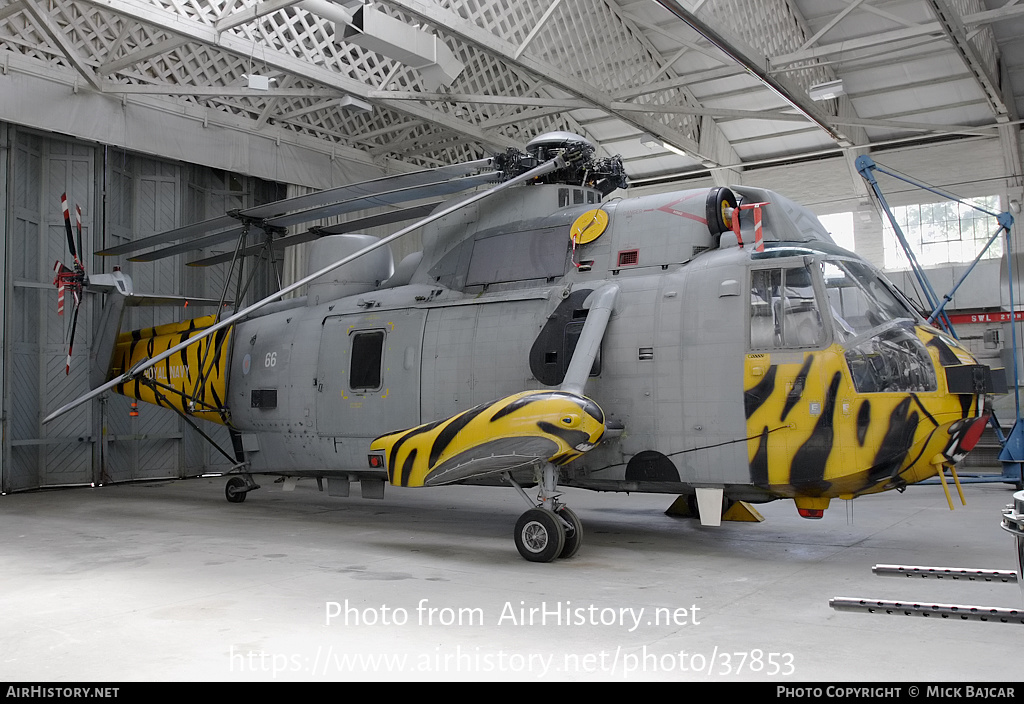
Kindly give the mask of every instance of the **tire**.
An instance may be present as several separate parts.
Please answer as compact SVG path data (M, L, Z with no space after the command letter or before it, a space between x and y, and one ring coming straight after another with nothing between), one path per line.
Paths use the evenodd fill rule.
M233 503L241 503L245 501L248 492L246 481L241 477L232 477L227 482L225 488L225 495L228 502Z
M558 509L557 514L573 527L565 530L565 542L563 548L558 557L561 559L567 559L576 555L581 547L583 540L583 529L581 521L575 513L567 507L564 506Z
M551 562L561 555L565 544L565 531L562 523L551 510L536 508L527 511L521 515L515 526L514 539L517 548L524 559L533 562Z
M726 208L737 208L737 199L730 189L723 187L716 187L709 191L706 202L706 214L707 226L711 235L716 236L732 229L726 220Z

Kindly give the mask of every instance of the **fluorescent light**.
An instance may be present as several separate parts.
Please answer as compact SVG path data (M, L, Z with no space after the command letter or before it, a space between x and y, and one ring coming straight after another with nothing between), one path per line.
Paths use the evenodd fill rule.
M276 79L272 79L266 76L254 75L247 75L247 84L249 89L266 91L269 90L270 82Z
M820 101L834 98L845 94L844 86L842 78L833 81L812 85L808 92L809 97L815 101Z
M667 142L662 142L662 146L666 149L678 155L683 156L688 156L686 152L679 148Z
M372 104L368 102L347 94L339 102L340 107L356 111L369 112L373 110Z
M688 156L686 152L677 147L654 136L649 134L644 134L640 139L640 143L647 148L652 149L662 148L672 152L681 156Z

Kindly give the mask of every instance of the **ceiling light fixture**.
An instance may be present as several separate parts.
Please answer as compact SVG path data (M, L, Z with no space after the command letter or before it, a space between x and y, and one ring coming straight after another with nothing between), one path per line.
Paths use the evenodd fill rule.
M809 97L815 101L820 101L835 98L845 94L845 91L842 78L833 81L812 85L808 92Z
M248 89L265 91L269 90L271 82L276 82L276 78L270 78L270 77L253 74L248 74L243 76L247 81L247 85Z
M345 95L339 102L339 106L344 109L355 111L368 112L372 112L373 108L372 104L366 101L350 95Z
M681 149L650 134L644 134L640 139L640 143L647 148L652 149L662 148L681 156L688 156L686 152Z

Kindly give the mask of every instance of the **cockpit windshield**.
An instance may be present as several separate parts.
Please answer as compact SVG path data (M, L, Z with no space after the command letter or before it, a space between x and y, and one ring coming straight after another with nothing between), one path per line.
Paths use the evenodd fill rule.
M912 330L918 317L869 267L855 261L832 258L821 263L826 292L833 321L834 340L846 348L845 355L857 391L863 393L935 391L936 377L929 355Z
M777 250L766 268L751 269L750 277L749 346L756 351L822 349L831 342L842 346L855 388L860 393L935 391L937 380L929 353L914 331L921 318L870 266L845 257L802 256L800 260L781 261L783 252Z
M903 320L916 320L917 316L883 282L868 266L852 260L830 259L821 262L826 292L834 321L835 341L841 344L892 321Z

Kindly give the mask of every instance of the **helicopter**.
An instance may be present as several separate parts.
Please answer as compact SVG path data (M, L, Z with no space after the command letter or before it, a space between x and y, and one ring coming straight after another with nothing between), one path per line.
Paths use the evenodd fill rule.
M607 196L629 184L619 157L595 159L595 145L575 134L555 131L533 139L524 153L514 149L477 162L391 177L262 205L101 252L110 256L186 240L137 259L144 261L206 243L238 239L234 259L259 248L290 244L285 227L330 215L446 194L426 217L382 239L324 228L299 238L312 241L307 276L249 307L142 330L119 332L121 310L134 296L129 277L119 271L85 281L105 284L104 340L94 357L94 390L52 413L44 422L108 391L174 410L198 429L197 418L229 427L233 443L226 499L237 504L258 487L253 474L314 479L332 495L348 496L351 482L360 482L362 497L382 499L385 486L426 487L465 483L512 487L529 505L512 532L518 552L529 562L549 562L574 556L584 540L581 520L563 501L561 488L674 494L705 525L719 525L728 508L791 499L802 517L820 519L829 504L945 476L974 447L990 416L990 395L1006 388L952 336L929 324L902 293L862 257L838 247L810 210L775 192L748 186L702 188L628 198ZM395 265L388 243L418 229L424 246ZM422 207L392 211L390 222L422 215ZM249 232L264 232L264 245L246 245ZM277 300L307 284L305 297Z

